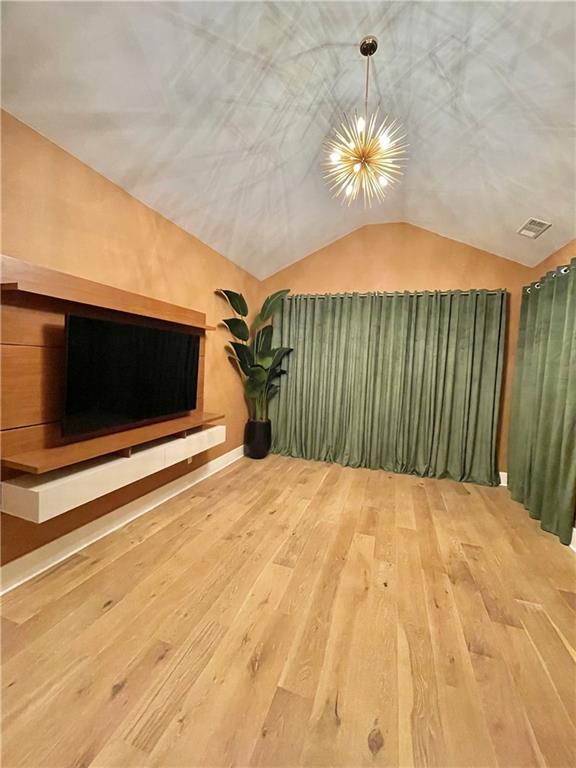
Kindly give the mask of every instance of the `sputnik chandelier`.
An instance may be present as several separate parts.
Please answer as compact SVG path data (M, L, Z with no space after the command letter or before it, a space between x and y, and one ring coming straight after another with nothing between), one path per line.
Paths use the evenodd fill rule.
M324 177L336 197L340 197L349 205L362 194L365 207L371 205L373 201L382 202L386 195L386 189L397 181L401 175L407 147L400 123L396 120L391 120L387 115L380 123L377 111L370 116L368 114L368 97L370 66L370 58L376 51L378 46L377 39L373 36L367 36L360 42L360 52L366 59L366 69L364 115L358 115L356 111L351 119L345 114L339 129L335 129L325 145L326 157Z

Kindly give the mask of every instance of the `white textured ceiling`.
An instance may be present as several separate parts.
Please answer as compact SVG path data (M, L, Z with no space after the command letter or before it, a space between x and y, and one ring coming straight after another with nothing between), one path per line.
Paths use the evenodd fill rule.
M3 104L8 111L252 273L262 278L366 223L406 221L532 266L575 236L575 7L573 3L473 2L192 3L144 2L3 2ZM384 204L370 210L343 207L330 196L321 179L322 142L342 112L362 105L364 69L356 45L369 32L379 37L380 46L374 60L371 102L405 122L411 151L406 175ZM553 227L535 242L519 236L514 231L531 215L553 222Z

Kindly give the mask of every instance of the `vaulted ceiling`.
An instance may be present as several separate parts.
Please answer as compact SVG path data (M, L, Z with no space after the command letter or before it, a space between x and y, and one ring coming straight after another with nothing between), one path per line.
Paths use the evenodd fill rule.
M474 2L231 2L227 3L155 2L3 2L3 105L8 111L258 277L264 277L366 223L406 221L532 266L576 236L575 77L575 7L572 3ZM410 146L405 178L383 204L366 211L360 206L349 208L332 199L321 178L322 142L343 112L362 106L364 63L358 52L358 41L371 32L381 43L373 61L371 104L404 121ZM552 222L552 228L534 242L515 233L531 215Z

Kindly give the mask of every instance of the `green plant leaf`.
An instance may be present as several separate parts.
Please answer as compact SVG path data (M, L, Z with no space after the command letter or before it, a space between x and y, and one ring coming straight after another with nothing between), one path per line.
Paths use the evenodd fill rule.
M250 399L255 400L263 396L266 388L264 383L259 383L250 378L245 380L244 385L246 396Z
M249 329L247 325L244 320L237 318L230 318L222 320L223 324L227 326L231 333L237 338L243 341L248 341L249 337Z
M255 359L255 363L263 368L267 371L270 369L273 361L272 355L257 355Z
M276 368L280 363L284 357L292 351L292 348L284 347L280 347L272 350L273 354L273 359L272 363L271 368Z
M264 323L259 312L255 317L253 321L251 326L253 330L258 328Z
M237 359L242 371L246 376L250 376L250 369L254 362L252 351L249 346L236 342L230 342L230 344L234 350Z
M253 381L260 384L265 384L268 378L268 371L259 365L254 365L250 367L249 378Z
M267 392L267 396L268 400L270 400L277 394L280 389L279 385L273 384L272 384L268 386Z
M271 349L273 330L272 325L267 325L256 333L254 345L256 352L260 355L268 355Z
M266 298L263 304L258 316L260 319L260 324L271 318L274 313L278 310L283 299L287 296L291 289L282 289L272 294Z
M245 299L242 294L231 290L217 289L217 292L225 297L235 312L243 317L248 316L248 307Z

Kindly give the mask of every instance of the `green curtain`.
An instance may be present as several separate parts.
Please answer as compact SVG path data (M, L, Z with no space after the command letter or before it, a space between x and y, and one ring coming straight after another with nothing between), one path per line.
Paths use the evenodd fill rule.
M576 258L568 266L560 267L523 290L511 413L508 465L508 484L512 497L526 506L532 517L541 521L542 528L557 535L565 545L570 543L576 504Z
M295 348L286 365L287 372L272 410L274 428L273 451L281 454L372 468L495 485L499 483L496 458L496 442L506 318L506 291L447 292L294 296L285 299L275 325L276 342Z

